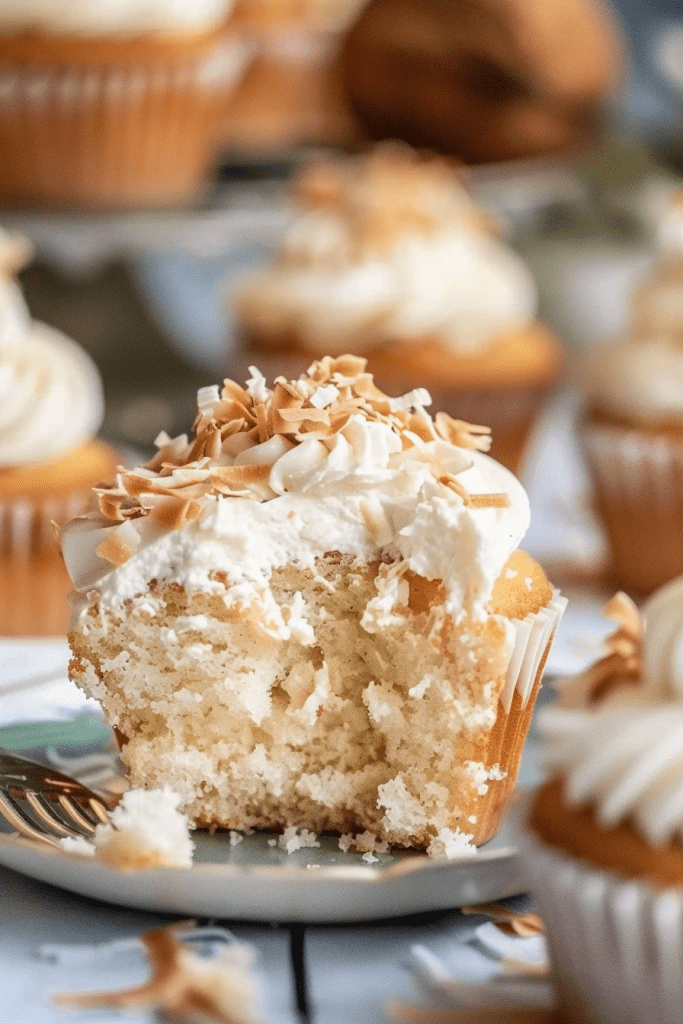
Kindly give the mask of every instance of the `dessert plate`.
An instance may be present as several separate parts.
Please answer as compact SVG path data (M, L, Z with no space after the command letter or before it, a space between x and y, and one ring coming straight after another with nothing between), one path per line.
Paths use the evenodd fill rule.
M192 868L120 871L89 858L55 850L17 837L0 823L0 865L83 896L129 907L178 914L266 922L354 922L454 908L465 904L490 901L515 894L522 889L518 860L505 824L497 837L477 852L453 860L433 859L417 852L399 851L377 855L377 861L366 863L361 853L341 850L336 837L319 837L320 846L301 848L289 854L277 844L278 834L254 833L235 842L238 834L195 832L195 860ZM40 723L13 729L0 729L0 742L47 764L57 745L60 756L57 768L92 782L83 772L95 761L111 764L110 775L115 773L115 756L108 753L110 736L98 715L89 712L69 722Z

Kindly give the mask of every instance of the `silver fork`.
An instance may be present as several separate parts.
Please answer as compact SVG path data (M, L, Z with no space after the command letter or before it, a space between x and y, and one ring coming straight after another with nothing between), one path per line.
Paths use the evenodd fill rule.
M92 837L98 824L110 821L106 799L79 782L49 767L17 756L0 747L0 814L17 832L26 837L58 847L60 838Z

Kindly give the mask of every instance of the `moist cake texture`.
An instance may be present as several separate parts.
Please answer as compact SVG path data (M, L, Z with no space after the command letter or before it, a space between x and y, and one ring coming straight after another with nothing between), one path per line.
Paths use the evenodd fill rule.
M535 562L516 549L529 520L526 495L512 475L480 451L488 442L487 430L426 412L426 392L392 400L376 389L360 358L322 359L297 381L277 380L271 390L256 370L244 389L232 382L200 392L195 440L159 438L160 453L145 467L119 474L113 487L98 489L98 508L62 531L62 548L75 585L71 631L72 679L100 701L118 736L132 786L172 786L195 824L236 829L301 827L350 833L369 830L383 840L452 854L492 835L510 795L545 655L564 604Z

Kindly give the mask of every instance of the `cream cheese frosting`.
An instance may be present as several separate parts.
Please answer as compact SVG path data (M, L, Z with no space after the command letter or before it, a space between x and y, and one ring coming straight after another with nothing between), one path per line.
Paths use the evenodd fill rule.
M380 147L374 156L358 163L314 169L298 188L302 207L285 237L275 264L261 271L246 282L239 301L247 326L265 335L295 336L301 345L335 354L345 351L365 351L382 342L409 342L430 337L457 351L479 350L504 332L527 326L537 315L538 299L535 281L523 261L491 233L490 225L444 161L420 159L408 149Z
M587 361L585 384L592 404L607 413L642 424L683 421L683 208L681 196L677 195L659 226L659 250L654 267L635 291L631 300L630 323L626 336L598 348Z
M445 610L457 619L486 619L493 585L527 529L530 511L525 491L514 476L479 449L487 446L487 432L439 413L433 420L426 411L430 396L422 390L391 400L375 387L362 359L349 356L315 362L307 375L292 383L278 377L271 390L256 369L244 389L231 382L198 393L197 439L159 437L159 454L145 467L120 473L114 487L99 491L99 509L71 523L62 531L62 549L75 589L73 604L75 621L91 604L118 609L129 599L145 594L152 579L176 582L188 590L221 593L227 605L257 608L268 632L286 638L298 630L305 643L307 624L292 606L286 622L268 587L272 570L292 562L315 571L316 558L332 551L366 560L390 556L392 560L379 574L377 598L367 607L363 625L370 632L391 621L396 605L407 603L407 569L431 580L442 580L446 591Z
M65 34L140 34L148 32L181 31L198 31L218 26L227 15L232 6L231 0L130 0L69 0L65 4L53 0L0 0L0 30L6 33L32 31Z
M606 829L630 820L653 847L683 838L683 579L679 579L661 589L645 604L642 623L636 609L622 594L607 609L621 624L609 641L607 657L578 678L562 684L558 703L542 712L538 721L545 745L545 763L551 773L564 779L564 796L570 806L589 805L594 808L597 821Z
M3 233L0 237L0 384L0 468L48 461L63 455L94 436L100 426L103 410L102 389L98 373L92 361L80 347L60 332L46 325L32 321L13 275L20 266L16 258L21 249L22 259L28 254L24 243Z

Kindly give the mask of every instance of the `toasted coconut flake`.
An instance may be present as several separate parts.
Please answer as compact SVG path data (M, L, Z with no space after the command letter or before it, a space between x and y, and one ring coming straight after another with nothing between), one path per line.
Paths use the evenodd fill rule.
M149 517L170 530L177 530L187 522L198 518L201 512L201 506L198 502L174 496L160 498L149 511Z
M153 976L142 985L127 989L79 993L55 993L52 998L57 1005L79 1009L101 1009L108 1008L126 1010L147 1007L161 1011L171 1019L178 1021L204 1021L216 1024L256 1024L257 1018L254 1011L257 989L247 958L235 958L230 946L215 958L209 961L178 941L177 933L189 926L182 924L164 928L156 928L142 935Z
M140 536L129 521L125 521L120 525L111 529L106 538L97 547L95 552L97 556L109 562L116 567L123 565L138 549L140 542Z
M505 934L523 937L528 937L545 934L545 925L539 914L532 912L520 912L508 907L501 903L494 902L477 905L468 905L461 908L462 913L468 915L482 915L491 918L493 923Z
M510 499L508 493L503 492L499 493L492 493L476 494L470 495L470 505L474 508L506 508L510 507Z
M400 440L406 459L414 458L428 466L433 477L473 508L507 506L507 495L477 495L471 498L455 474L448 472L435 453L433 442L441 438L460 447L484 450L489 443L488 429L459 421L440 413L434 422L421 405L426 392L416 391L400 400L389 399L374 383L363 358L347 355L318 360L296 382L277 377L271 390L255 368L246 388L226 378L220 391L211 387L202 389L193 442L185 434L171 440L164 432L157 437L158 452L148 463L132 471L120 471L115 482L95 490L101 514L112 523L121 523L148 515L168 529L175 529L201 514L206 496L245 497L263 502L276 496L269 484L270 465L230 464L245 450L280 436L289 444L319 440L331 451L336 437L356 415L370 422L385 424ZM388 537L388 525L373 504L365 504L363 514L370 532L381 545ZM113 543L102 550L117 560L124 556L127 545Z
M491 432L489 427L471 424L466 421L451 418L447 413L438 412L434 420L436 432L444 439L459 447L487 452L491 445Z

